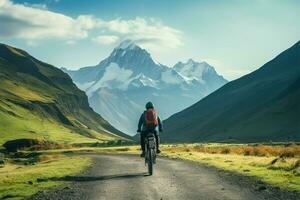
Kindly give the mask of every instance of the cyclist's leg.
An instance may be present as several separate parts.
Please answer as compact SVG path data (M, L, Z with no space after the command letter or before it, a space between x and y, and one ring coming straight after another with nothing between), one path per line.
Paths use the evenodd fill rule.
M157 148L157 153L161 153L160 152L159 146L160 142L159 132L155 130L156 146Z
M140 144L142 152L145 152L145 143L144 145L145 137L145 132L142 131L140 134Z

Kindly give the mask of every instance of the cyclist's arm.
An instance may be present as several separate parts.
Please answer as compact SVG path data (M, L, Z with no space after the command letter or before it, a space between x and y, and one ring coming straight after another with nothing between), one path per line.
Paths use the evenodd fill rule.
M138 127L138 132L140 132L142 127L144 118L144 114L142 114L139 120Z
M163 132L163 125L161 120L159 116L158 117L158 124L160 133L162 130Z

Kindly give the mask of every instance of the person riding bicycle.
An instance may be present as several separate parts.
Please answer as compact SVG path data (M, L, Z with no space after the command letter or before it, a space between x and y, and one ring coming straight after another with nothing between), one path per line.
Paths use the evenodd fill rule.
M145 143L144 145L145 137L146 137L148 133L154 133L156 140L157 149L157 153L158 153L162 152L159 149L159 133L163 131L163 128L162 123L154 108L154 106L152 102L148 102L145 107L146 107L146 109L142 114L139 120L137 133L138 131L140 134L140 143L142 151L141 157L144 157L145 155ZM157 126L159 131L158 133L157 128Z

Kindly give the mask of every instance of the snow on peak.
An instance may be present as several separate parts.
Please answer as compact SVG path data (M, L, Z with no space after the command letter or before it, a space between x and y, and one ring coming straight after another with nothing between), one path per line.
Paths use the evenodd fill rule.
M186 64L194 64L198 62L196 62L191 58L187 60L189 61L186 62Z
M180 62L179 62L174 66L174 70L178 72L185 80L189 81L196 80L202 82L203 82L203 78L202 80L203 75L208 69L209 68L214 68L205 62L199 62L192 60L194 59L189 59L186 63Z
M177 84L175 85L182 83L184 81L184 77L183 77L180 75L175 71L171 69L169 69L167 70L161 74L161 80L168 84Z
M95 91L101 87L113 88L117 88L121 90L126 90L131 80L130 79L133 73L131 70L122 68L116 63L110 63L110 65L106 68L104 73L101 79L94 83L86 90L88 95L92 94Z
M137 47L139 47L131 40L128 39L123 41L115 48L120 49L124 49L122 50L128 49L132 50L133 49Z
M152 79L151 78L144 75L145 74L140 74L138 78L140 82L141 82L143 86L156 87L157 87L157 81Z
M174 69L178 72L191 72L193 73L197 71L200 72L197 70L203 69L200 71L202 71L207 68L214 68L207 63L205 62L199 62L192 60L194 59L190 59L186 62L185 63L181 62L177 62L179 63L175 64Z

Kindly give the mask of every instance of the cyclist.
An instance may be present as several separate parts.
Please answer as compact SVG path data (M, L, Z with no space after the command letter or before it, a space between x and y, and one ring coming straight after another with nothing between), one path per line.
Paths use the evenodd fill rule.
M162 152L159 149L159 132L162 132L163 130L162 122L161 121L154 108L154 106L152 102L148 102L145 107L146 107L146 109L142 114L139 120L137 133L138 131L140 134L140 143L142 151L141 157L144 157L145 155L145 147L144 140L148 133L154 133L155 135L157 148L157 153L158 153ZM159 131L158 133L157 128L157 126Z

